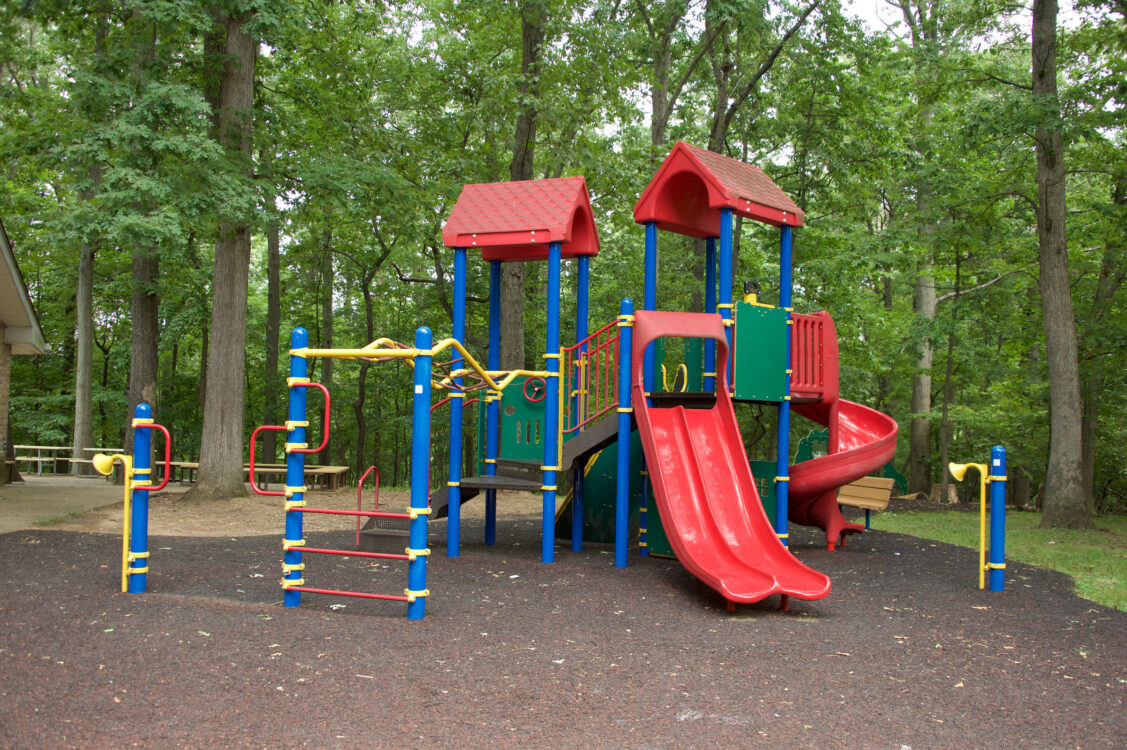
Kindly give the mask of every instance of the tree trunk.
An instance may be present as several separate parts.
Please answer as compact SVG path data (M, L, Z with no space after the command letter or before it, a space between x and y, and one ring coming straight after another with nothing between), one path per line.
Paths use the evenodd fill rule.
M212 290L211 337L207 368L207 394L204 408L198 480L191 492L194 499L207 500L245 496L243 479L244 427L246 325L250 244L250 230L245 216L224 217L219 224L216 244ZM253 19L253 11L239 16L222 15L225 33L223 42L224 62L219 87L218 138L233 161L240 162L247 178L251 178L250 152L253 128L253 93L258 42L244 29Z
M142 402L150 403L157 418L157 381L159 357L159 258L154 250L138 249L133 252L132 264L131 341L130 350L129 395L128 420L132 419L137 405ZM132 429L127 429L125 435L125 453L132 454Z
M321 277L320 281L321 293L321 326L320 347L330 349L334 347L333 332L334 315L333 306L333 297L334 275L332 250L333 236L331 225L324 229L322 238ZM333 389L334 369L335 359L324 357L321 361L321 372L320 381L331 394ZM331 449L327 446L317 457L318 464L324 466L333 464ZM323 436L331 430L331 417L326 424L319 419L321 429L316 438L318 445ZM319 416L325 413L318 399L317 404Z
M159 355L159 265L160 249L156 246L143 241L134 246L132 253L131 329L128 420L132 419L137 405L143 402L147 403L154 409L154 416L159 416L156 410ZM133 8L130 28L133 36L133 55L130 68L136 99L133 106L139 106L144 96L147 79L146 67L154 55L155 37L150 24L145 21L142 9ZM133 156L139 166L152 167L152 156L143 152L134 152ZM133 453L133 429L126 429L124 447L126 455ZM135 206L138 216L148 217L152 207L142 203Z
M532 179L534 175L534 159L538 113L539 77L539 64L544 36L544 22L545 10L541 3L530 0L521 3L522 59L520 92L524 108L517 120L514 138L513 157L510 167L510 180L515 181ZM525 263L509 262L502 266L500 345L501 367L505 369L519 369L525 366L524 336Z
M272 221L267 227L267 310L265 340L266 356L264 392L264 424L277 424L286 413L281 405L281 379L279 375L280 311L280 244L279 227L277 221ZM263 433L262 454L264 463L274 463L277 457L276 443L277 431L268 430Z
M357 394L353 404L354 415L357 425L355 464L356 476L360 477L367 467L368 463L366 456L367 428L366 412L367 378L371 363L367 361L361 361L358 377ZM361 279L361 291L364 302L365 329L368 342L375 340L374 325L374 302L371 290L376 268L365 271ZM377 449L373 462L378 464L379 458Z
M1035 132L1038 181L1037 223L1039 243L1040 285L1050 392L1050 438L1048 463L1042 499L1042 527L1086 528L1093 525L1087 509L1091 506L1092 489L1083 485L1081 407L1078 349L1070 287L1066 232L1065 174L1063 138L1055 120L1060 111L1057 99L1056 52L1057 0L1033 0L1032 81L1034 98L1039 99L1045 112L1052 112L1054 120L1037 128Z
M910 432L909 493L929 492L931 481L930 471L931 423L928 414L931 408L931 400L933 353L930 340L925 332L917 344L917 371L913 378ZM934 282L930 275L930 264L917 277L914 304L917 319L927 325L934 321L937 305Z
M76 300L76 342L74 426L72 438L72 456L77 459L86 458L85 449L94 447L92 381L94 323L93 318L93 284L95 249L91 242L85 241L81 245L78 272ZM100 182L102 170L96 165L90 168L91 190L85 198L90 198ZM78 475L89 475L94 472L90 464L71 463L71 473Z

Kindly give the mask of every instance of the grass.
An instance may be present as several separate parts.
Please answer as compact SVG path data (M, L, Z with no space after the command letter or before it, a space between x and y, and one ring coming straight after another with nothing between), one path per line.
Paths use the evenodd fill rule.
M1059 571L1073 577L1076 591L1081 597L1127 612L1127 516L1108 516L1096 518L1096 530L1039 529L1041 514L1032 512L1008 511L1006 515L1006 560L1013 560ZM882 514L874 518L873 528L978 549L979 513L947 511L913 511Z

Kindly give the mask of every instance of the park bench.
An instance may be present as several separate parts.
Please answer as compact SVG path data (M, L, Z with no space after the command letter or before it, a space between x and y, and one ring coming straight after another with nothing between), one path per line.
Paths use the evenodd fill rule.
M865 513L865 527L867 531L870 527L870 515L872 511L883 511L888 506L895 483L895 479L889 478L866 476L840 488L838 492L837 502L839 506L845 506L863 509Z

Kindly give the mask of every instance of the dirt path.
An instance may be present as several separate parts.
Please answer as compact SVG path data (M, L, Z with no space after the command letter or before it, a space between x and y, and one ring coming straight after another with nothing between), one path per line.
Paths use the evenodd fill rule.
M122 488L99 478L28 478L24 483L0 486L0 533L32 528L120 535L122 531ZM254 494L224 502L194 503L182 500L187 487L170 485L168 489L154 494L150 499L149 532L154 536L232 537L281 534L284 526L283 499ZM345 488L334 492L312 491L306 494L310 506L337 509L357 509L356 488ZM499 511L506 516L518 517L539 513L540 497L527 493L507 493ZM402 510L409 504L409 494L404 490L382 490L379 499L380 508L387 510ZM308 513L303 520L305 528L315 531L337 530L342 528L341 518ZM467 519L477 519L483 515L483 503L468 503L463 511ZM362 498L363 509L372 510L374 495L369 487Z

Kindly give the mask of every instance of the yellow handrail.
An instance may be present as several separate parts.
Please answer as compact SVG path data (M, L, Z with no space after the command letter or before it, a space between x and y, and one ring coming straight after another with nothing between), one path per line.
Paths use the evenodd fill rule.
M434 357L448 349L454 349L462 356L469 367L455 370L432 386L438 388L450 388L454 378L475 374L493 391L500 392L516 378L527 376L545 377L557 374L544 371L527 370L495 371L485 370L457 339L451 338L444 339L429 350L422 350L414 348L378 348L381 344L396 343L387 339L381 338L360 349L316 349L307 347L289 350L291 355L308 358L358 359L379 358L413 360L418 356L429 356Z
M989 467L983 464L975 463L958 464L950 462L948 468L950 473L956 481L962 482L968 469L973 468L978 469L980 480L980 513L979 546L979 589L985 588L986 554L986 485L989 478Z
M108 476L113 472L113 463L119 461L124 466L123 499L123 529L122 552L121 581L121 590L124 594L128 589L129 561L132 522L131 496L134 485L134 471L132 461L132 457L125 454L98 454L93 455L92 464L99 473Z

